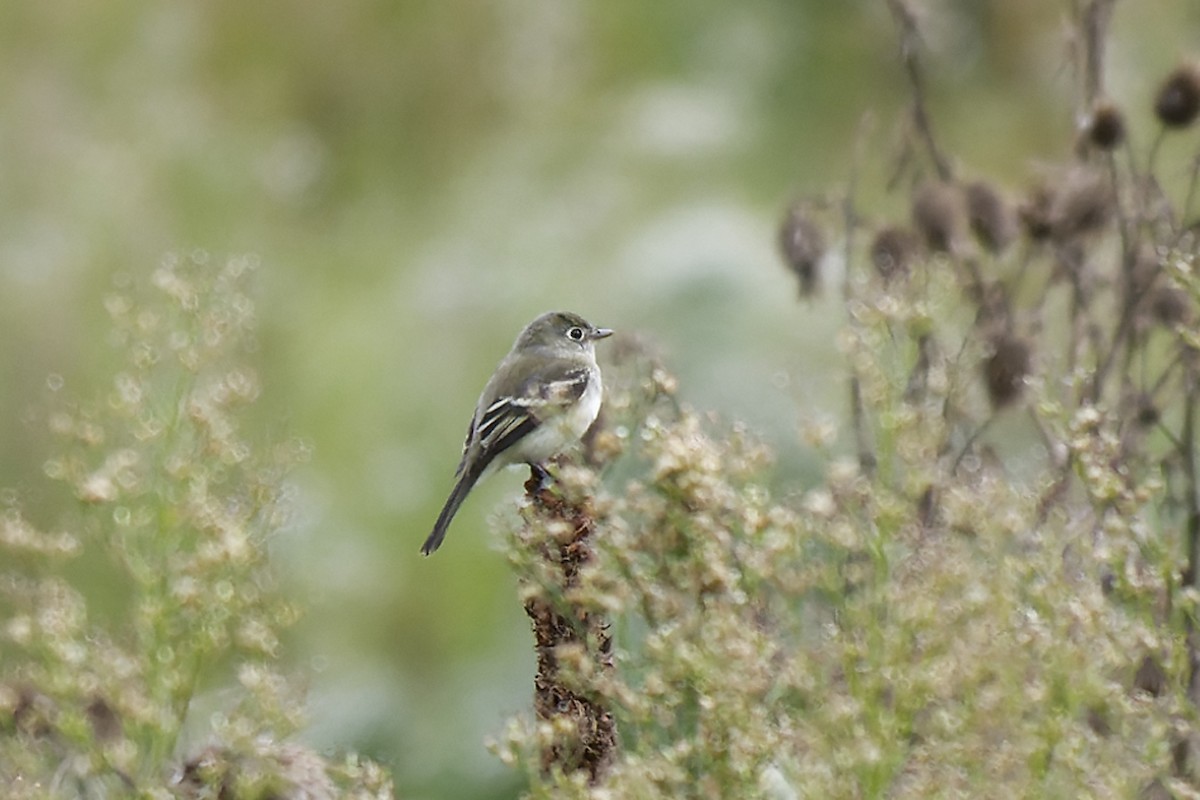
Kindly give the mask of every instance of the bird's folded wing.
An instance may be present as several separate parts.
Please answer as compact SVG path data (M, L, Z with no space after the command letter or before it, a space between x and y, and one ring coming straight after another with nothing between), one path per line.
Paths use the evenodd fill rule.
M547 420L559 414L582 397L590 379L589 368L572 365L565 368L555 363L535 373L528 375L517 385L504 392L478 415L468 436L467 448L474 439L487 461L507 449Z

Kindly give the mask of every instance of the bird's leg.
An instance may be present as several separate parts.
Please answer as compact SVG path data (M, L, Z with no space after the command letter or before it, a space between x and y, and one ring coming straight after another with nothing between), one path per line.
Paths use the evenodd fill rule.
M525 482L524 486L527 496L536 503L547 503L554 495L550 490L554 482L552 475L539 463L529 463L530 473L530 478Z
M534 483L536 487L535 491L540 491L541 489L548 488L552 480L550 473L540 464L536 463L530 463L529 465L531 472L530 482Z

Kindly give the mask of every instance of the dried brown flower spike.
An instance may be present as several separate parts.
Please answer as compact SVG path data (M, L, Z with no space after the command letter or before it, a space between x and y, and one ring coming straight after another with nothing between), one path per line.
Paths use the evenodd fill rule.
M987 391L994 408L1001 408L1009 405L1019 398L1024 386L1024 379L1030 373L1031 359L1031 349L1028 342L1012 334L1005 333L994 338L992 342L992 353L984 363L983 368Z
M784 219L779 232L779 245L786 264L798 278L801 297L811 296L818 288L820 276L820 262L826 250L825 238L820 229L812 219L804 203L797 203L790 208Z
M1200 66L1194 63L1187 63L1178 67L1169 74L1160 88L1155 100L1155 114L1163 125L1169 128L1181 128L1189 126L1200 113Z

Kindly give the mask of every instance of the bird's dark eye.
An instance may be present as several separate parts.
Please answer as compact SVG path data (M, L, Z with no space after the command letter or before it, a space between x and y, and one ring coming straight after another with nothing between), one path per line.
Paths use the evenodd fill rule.
M567 332L567 336L574 341L582 341L584 337L585 333L583 329L579 327L572 327Z

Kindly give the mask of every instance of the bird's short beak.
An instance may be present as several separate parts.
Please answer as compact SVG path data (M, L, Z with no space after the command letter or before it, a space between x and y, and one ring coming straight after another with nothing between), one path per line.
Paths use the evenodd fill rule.
M613 335L614 331L612 329L602 328L594 328L591 333L590 338L594 340L606 338Z

